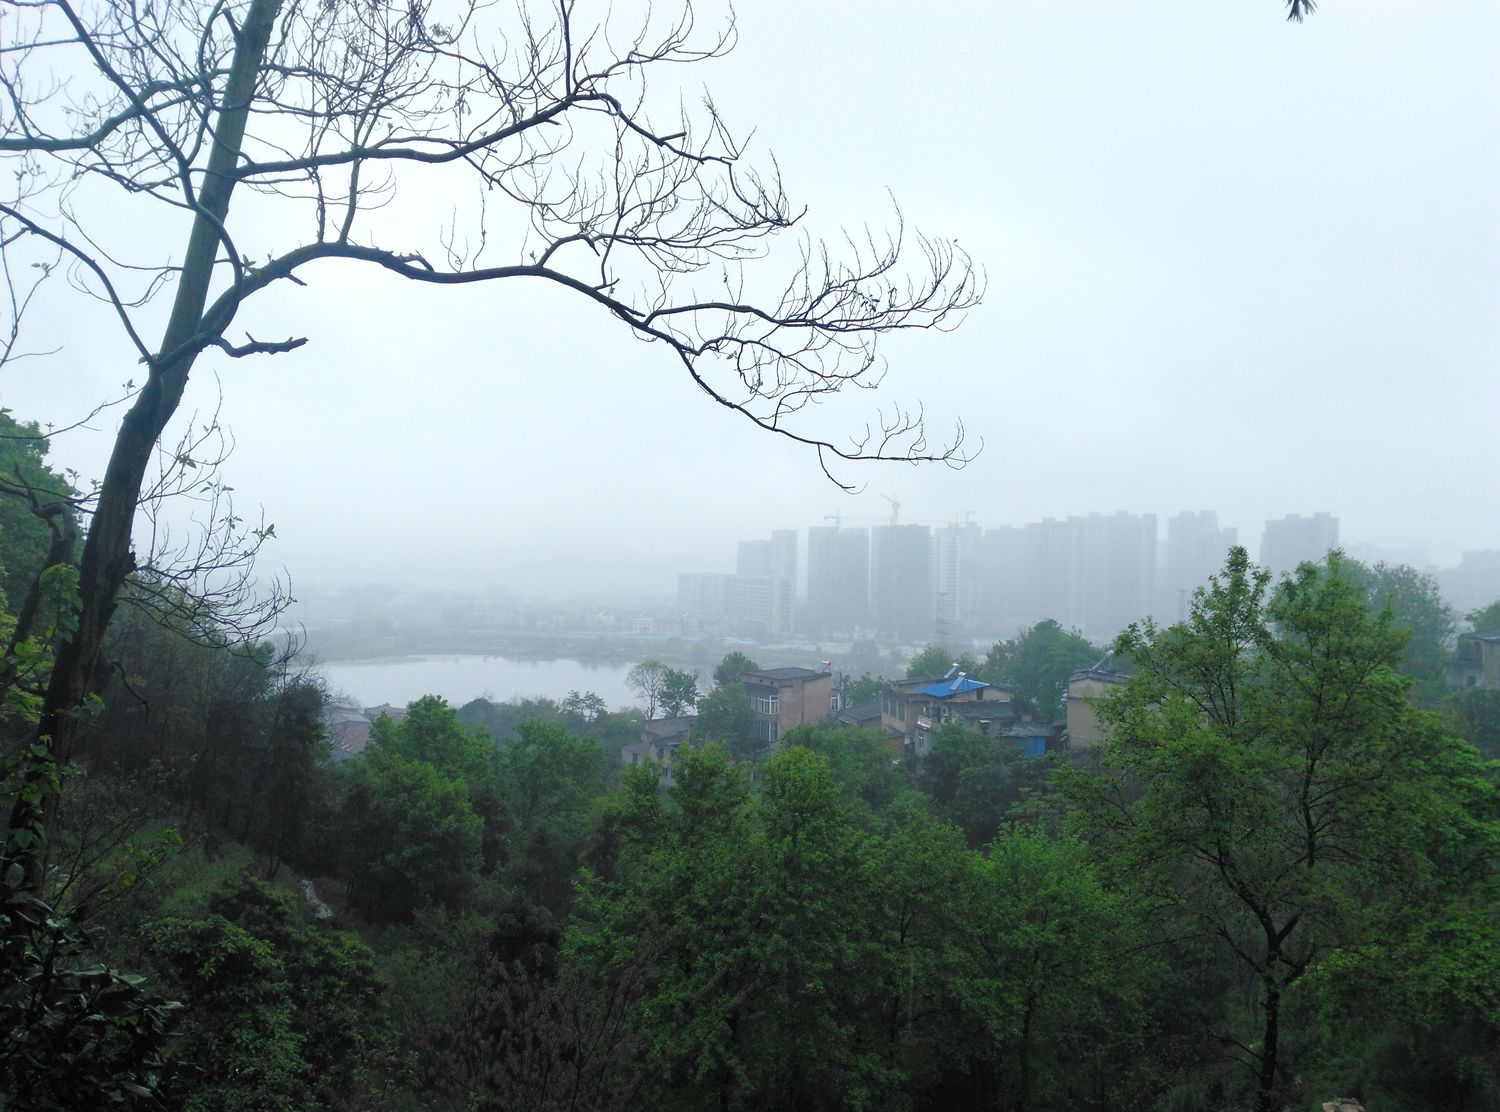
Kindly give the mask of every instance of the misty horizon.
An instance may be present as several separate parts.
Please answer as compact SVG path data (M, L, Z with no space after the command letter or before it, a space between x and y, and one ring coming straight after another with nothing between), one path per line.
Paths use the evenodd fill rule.
M307 271L308 288L272 288L241 323L252 335L307 335L301 350L239 362L207 355L183 406L201 422L217 408L238 445L222 470L243 515L276 525L261 566L303 585L428 579L560 596L670 594L677 572L731 567L736 541L833 517L876 524L900 501L903 522L1013 524L1090 512L1215 510L1256 556L1263 522L1291 512L1336 514L1345 543L1425 551L1424 567L1454 567L1464 552L1500 548L1500 474L1491 463L1500 392L1500 111L1491 92L1500 14L1494 5L1325 4L1316 19L1290 26L1252 3L1225 9L1184 0L1152 9L1015 4L922 12L877 3L852 22L834 10L770 3L742 13L738 50L690 77L708 83L725 118L757 131L747 157L774 155L813 235L895 227L894 199L909 230L956 238L987 275L985 296L955 331L886 336L882 387L807 410L816 431L841 438L891 402L922 405L935 443L961 422L976 458L967 466L836 465L834 475L862 492L843 495L805 448L765 433L705 398L658 345L633 344L600 314L553 289L437 288L325 264ZM35 307L33 349L60 353L7 366L4 403L20 418L68 424L132 375L117 357L112 323L83 303L57 297ZM98 478L119 409L54 442L52 461ZM400 230L424 214L415 195L391 216Z

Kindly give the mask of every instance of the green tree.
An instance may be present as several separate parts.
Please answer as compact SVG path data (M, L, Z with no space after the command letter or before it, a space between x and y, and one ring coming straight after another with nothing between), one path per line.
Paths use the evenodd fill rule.
M686 709L695 705L699 695L697 673L668 667L663 676L659 696L660 707L664 717L676 717L682 715Z
M468 728L482 730L501 747L516 737L520 722L528 720L561 721L565 716L560 705L548 698L520 698L498 703L483 697L478 697L463 705L457 712L459 721Z
M559 724L531 721L521 723L518 737L501 751L499 800L503 858L506 878L521 885L532 900L556 910L566 905L572 877L589 831L585 819L595 800L604 794L604 762L600 746L596 738L575 735Z
M845 707L855 706L879 700L883 694L885 683L883 679L866 672L856 679L846 680L843 689L843 703Z
M902 790L903 779L896 767L896 756L880 731L842 725L831 721L796 727L781 737L782 746L800 746L820 755L828 762L831 774L849 799L862 801L876 815L890 807Z
M0 1057L0 1106L17 1109L54 1110L111 1107L155 1109L173 1013L179 1006L147 993L142 977L125 974L100 961L95 938L77 916L50 905L28 882L27 871L8 851L0 854L0 1037L5 1043ZM41 765L42 775L29 778L25 790L38 790L55 774L49 751L36 745L17 757ZM41 841L42 831L34 827L11 832L11 841L24 850Z
M572 718L575 725L582 727L590 725L607 712L608 708L602 697L591 691L581 694L575 690L571 690L558 704L558 710L565 716Z
M71 501L76 494L69 480L46 465L49 443L36 422L18 423L8 410L0 409L0 579L11 614L24 614L28 597L43 569L61 559L72 560L77 534L77 513Z
M260 760L256 763L248 788L242 838L267 855L266 876L273 881L287 852L295 857L318 856L321 847L313 847L307 833L322 795L333 779L330 747L323 724L325 695L320 685L295 677L286 682L271 696L273 707Z
M259 1110L280 1105L311 1109L352 1107L357 1098L356 1078L379 1056L385 1024L371 953L356 937L305 924L293 899L247 876L210 894L205 905L146 924L149 949L169 982L187 1001L174 1058L177 1067L171 1084L184 1108Z
M1455 615L1443 600L1435 579L1407 565L1395 565L1379 562L1371 566L1344 557L1340 562L1344 574L1364 590L1371 610L1390 609L1395 627L1407 634L1398 663L1400 671L1416 680L1415 689L1420 699L1429 705L1436 702L1444 689L1446 668L1456 627Z
M968 653L954 655L949 648L931 643L919 651L909 661L906 670L907 679L940 677L945 675L956 666L958 670L972 676L977 672L980 666Z
M864 934L873 916L873 878L864 834L822 756L792 745L768 760L759 796L746 797L743 776L720 746L709 744L683 755L659 825L624 881L610 885L588 877L566 948L568 968L603 981L634 959L640 938L663 938L664 950L645 978L644 1002L634 1011L633 1025L644 1034L643 1063L650 1077L640 1106L671 1108L828 1109L872 1104L886 1080L876 1039L876 987Z
M655 719L662 693L671 669L661 662L653 659L640 662L630 669L625 678L626 685L635 692L644 705L647 719Z
M1100 710L1114 730L1101 751L1103 772L1073 779L1082 818L1116 876L1159 905L1185 908L1256 985L1255 1036L1238 1039L1256 1076L1256 1109L1271 1112L1285 1102L1283 1006L1292 987L1319 964L1376 940L1389 906L1410 903L1456 848L1442 844L1474 826L1470 792L1472 749L1444 738L1434 719L1410 704L1409 681L1395 671L1403 641L1389 611L1371 615L1363 589L1346 574L1336 554L1324 568L1305 565L1267 602L1268 574L1252 570L1244 549L1235 548L1221 574L1196 594L1188 623L1161 631L1149 622L1122 633L1115 647L1138 665L1135 674Z
M1441 709L1445 723L1488 760L1500 760L1500 689L1475 686L1449 692L1443 699Z
M720 743L738 760L754 760L762 756L767 743L758 733L755 713L743 688L737 684L718 687L698 701L698 714L691 725L691 737L695 744L710 741Z
M992 645L977 676L987 682L1014 688L1017 707L1050 722L1061 713L1069 677L1076 671L1095 663L1105 654L1076 631L1066 631L1054 619L1045 619L1011 639Z
M1465 615L1473 632L1480 633L1487 633L1500 632L1500 599L1486 607L1475 610Z
M406 715L396 722L383 715L372 726L369 746L374 755L390 755L406 761L424 762L448 777L462 781L473 788L492 782L495 775L496 747L482 728L465 728L454 709L440 696L426 695L408 705Z
M587 731L590 736L596 737L610 767L619 766L621 751L627 746L637 743L641 738L644 719L642 712L636 708L622 708L621 710L604 714L594 720Z
M1014 741L1002 738L990 738L956 723L948 723L934 733L931 751L917 761L916 782L932 799L937 813L962 828L971 847L978 848L993 839L1015 806L1030 792L1039 791L1046 783L1053 766L1047 759L1027 756Z
M635 337L649 340L720 404L772 435L790 437L826 459L964 460L961 445L929 443L919 412L899 409L854 445L795 427L800 400L875 381L878 339L889 331L943 326L978 300L979 281L955 243L921 238L910 274L899 249L917 236L875 237L841 261L812 246L800 271L772 284L787 293L763 305L726 301L700 284L727 257L743 259L798 220L776 174L752 171L741 144L707 101L695 121L655 122L641 90L653 75L724 54L737 40L732 24L710 30L692 19L641 19L629 32L561 5L546 18L466 3L439 22L402 0L379 0L361 7L260 0L177 4L146 18L126 0L106 0L63 17L52 5L13 8L7 22L0 146L21 176L0 212L0 245L9 274L56 267L80 280L42 283L41 299L78 297L79 327L113 335L120 368L141 366L143 379L119 421L80 556L76 624L59 646L34 736L64 758L72 752L81 707L94 691L107 629L133 568L137 515L165 430L173 423L199 361L289 353L306 340L231 337L237 318L268 291L306 286L300 275L330 261L436 286L527 283L563 292ZM472 195L453 215L384 243L376 214L397 190L426 191ZM98 247L120 223L159 227L165 232L141 237L125 255ZM722 393L708 367L728 357L739 365L735 391ZM562 205L542 164L570 167L569 201ZM277 250L250 260L260 228L276 226ZM72 183L107 164L88 198L72 196ZM503 245L487 232L503 225L516 235Z
M392 755L352 761L342 815L343 867L351 904L377 920L406 921L420 908L458 903L468 891L481 862L483 823L470 806L468 786L461 780L447 776L428 763Z
M760 670L760 665L742 651L734 650L724 656L714 670L713 681L715 688L741 684L746 675Z
M1141 957L1141 933L1124 898L1108 892L1092 868L1082 843L1012 827L1003 830L984 854L967 857L962 899L965 913L958 918L951 944L963 953L964 973L953 985L961 1017L954 1044L990 1069L974 1069L973 1075L991 1077L995 1092L971 1094L986 1105L1024 1112L1029 1109L1132 1106L1130 1082L1142 1044L1139 996L1148 986L1148 970Z

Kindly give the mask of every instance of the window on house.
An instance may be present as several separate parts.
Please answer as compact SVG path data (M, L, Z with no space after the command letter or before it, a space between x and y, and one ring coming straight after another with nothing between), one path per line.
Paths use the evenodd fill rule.
M780 714L779 694L762 695L758 694L752 697L753 708L759 713L766 714Z

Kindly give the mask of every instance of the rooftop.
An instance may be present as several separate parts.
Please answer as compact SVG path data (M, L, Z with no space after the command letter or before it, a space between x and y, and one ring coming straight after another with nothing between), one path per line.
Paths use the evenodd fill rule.
M996 721L1001 720L1015 720L1019 716L1014 704L1009 702L985 700L974 702L959 702L944 707L944 714L967 719Z
M881 705L879 700L872 701L847 707L837 712L836 718L841 721L858 725L870 723L878 723L881 717Z
M690 733L695 716L678 716L648 720L643 725L643 735L665 741L679 739L685 737Z
M938 698L942 698L990 687L990 684L960 675L952 679L945 679L930 683L917 689L923 694Z
M1130 677L1126 673L1098 667L1076 670L1069 678L1069 683L1081 680L1090 679L1098 680L1107 683L1125 683Z
M828 672L799 667L782 667L762 670L746 673L744 677L745 681L749 682L758 679L775 680L790 680L815 678L832 674Z

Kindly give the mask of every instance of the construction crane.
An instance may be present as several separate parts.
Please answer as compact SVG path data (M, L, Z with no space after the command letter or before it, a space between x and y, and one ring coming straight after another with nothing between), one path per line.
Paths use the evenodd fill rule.
M888 495L882 494L881 497L888 501L892 507L891 520L890 524L894 526L898 524L900 502Z
M843 516L839 511L832 515L825 515L823 520L828 521L833 521L836 529L840 528Z

